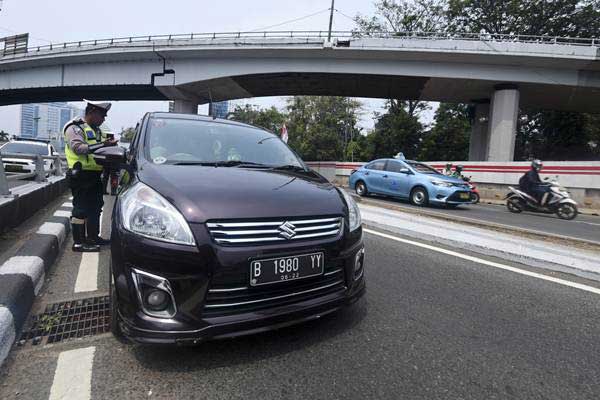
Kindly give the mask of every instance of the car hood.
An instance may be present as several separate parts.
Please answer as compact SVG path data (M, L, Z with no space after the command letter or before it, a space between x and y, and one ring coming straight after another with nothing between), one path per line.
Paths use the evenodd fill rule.
M448 182L458 184L466 184L466 182L465 181L461 179L443 175L427 175L427 177L431 180L436 180Z
M322 176L314 172L297 172L227 167L156 165L146 163L138 169L138 179L153 188L174 205L190 223L202 223L211 220L254 218L289 217L329 215L341 215L345 213L346 208L337 189Z

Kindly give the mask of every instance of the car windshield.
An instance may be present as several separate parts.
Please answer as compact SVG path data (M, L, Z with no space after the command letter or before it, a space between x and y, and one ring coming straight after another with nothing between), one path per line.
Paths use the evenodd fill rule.
M423 163L407 161L406 163L409 165L415 170L420 173L431 174L440 174L437 170Z
M48 155L48 149L47 145L43 144L24 143L15 142L8 143L0 149L1 154L10 153L18 153L38 155Z
M153 118L150 122L150 129L146 141L146 157L156 164L207 164L216 163L227 166L248 164L274 166L272 167L289 166L304 168L303 164L293 152L275 135L260 129L232 124L208 121L166 118L165 119Z

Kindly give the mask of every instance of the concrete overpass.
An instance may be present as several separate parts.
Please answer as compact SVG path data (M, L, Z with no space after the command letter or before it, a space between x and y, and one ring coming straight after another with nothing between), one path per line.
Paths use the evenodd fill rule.
M79 100L83 97L119 100L175 100L175 111L195 112L197 105L211 101L263 96L292 95L330 95L472 103L477 104L470 148L470 160L510 161L513 157L516 126L519 107L533 106L552 109L600 113L600 40L541 37L467 34L456 35L410 34L396 36L381 34L376 37L360 37L337 31L332 42L326 41L326 32L262 32L253 33L169 35L74 42L29 49L28 53L0 57L0 105L34 102Z

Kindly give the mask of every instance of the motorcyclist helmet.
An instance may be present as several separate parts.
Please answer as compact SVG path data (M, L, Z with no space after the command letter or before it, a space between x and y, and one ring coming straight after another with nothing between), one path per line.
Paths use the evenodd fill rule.
M543 165L542 161L538 159L536 159L532 161L531 166L533 169L539 172L542 169Z
M451 169L453 165L452 163L447 163L446 165L446 169Z
M457 165L455 169L455 170L457 173L461 173L463 169L463 166L461 165Z

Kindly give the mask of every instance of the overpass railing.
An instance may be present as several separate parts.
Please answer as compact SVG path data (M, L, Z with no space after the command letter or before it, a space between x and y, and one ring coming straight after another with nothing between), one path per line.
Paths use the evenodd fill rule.
M9 182L12 181L34 178L34 181L39 183L47 181L46 176L50 174L61 176L63 175L63 162L64 156L57 155L53 156L44 156L37 154L11 153L0 153L0 196L11 196L11 191L9 187ZM11 158L15 158L35 161L35 171L27 173L22 173L18 172L10 174L6 173L3 159L8 159ZM45 168L45 160L52 160L53 164L52 168Z
M328 36L328 31L251 31L247 32L196 33L161 35L133 36L68 42L39 46L29 47L26 52L12 57L25 56L29 53L46 51L70 49L93 46L107 46L129 44L138 44L158 42L164 43L174 41L214 40L233 39L287 39L326 40ZM332 31L332 38L340 40L347 40L363 38L413 39L430 40L460 40L494 42L510 42L543 44L589 46L600 46L600 38L561 37L553 36L519 35L480 33L422 32L371 32L367 33L354 31Z

